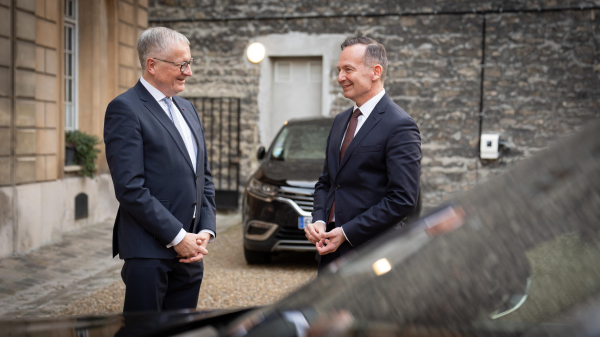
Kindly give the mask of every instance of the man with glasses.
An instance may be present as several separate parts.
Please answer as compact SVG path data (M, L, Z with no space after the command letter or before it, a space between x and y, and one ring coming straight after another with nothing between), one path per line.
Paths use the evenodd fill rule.
M108 105L105 117L104 135L107 159L114 185L116 197L120 204L113 231L113 255L125 260L121 275L126 287L124 312L173 310L187 308L196 308L203 274L203 256L207 254L207 245L216 236L214 186L206 154L203 128L194 106L188 101L175 96L185 89L185 79L192 75L189 41L184 35L165 27L154 27L143 32L138 40L137 49L143 71L143 75L135 86L116 98Z

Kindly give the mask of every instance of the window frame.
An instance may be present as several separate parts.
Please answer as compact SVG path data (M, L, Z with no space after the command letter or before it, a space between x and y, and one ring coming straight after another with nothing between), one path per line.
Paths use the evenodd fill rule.
M63 73L64 79L63 83L64 93L63 99L64 101L64 112L65 121L64 123L65 131L73 131L78 129L79 120L78 111L78 26L78 0L65 0L64 25L63 33L65 41L63 51L63 59L64 69ZM68 28L72 30L71 39L71 49L68 49L69 44L67 32ZM71 55L71 75L67 74L68 68L68 56ZM70 2L72 5L73 16L68 16L68 5ZM70 80L71 87L70 90L68 84ZM70 100L66 99L70 94Z

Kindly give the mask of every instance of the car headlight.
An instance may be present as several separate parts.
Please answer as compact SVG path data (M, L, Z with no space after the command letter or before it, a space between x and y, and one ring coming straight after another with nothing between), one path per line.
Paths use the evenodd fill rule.
M254 178L252 178L248 187L250 191L263 195L271 196L275 196L277 194L278 190L277 186L271 185L272 184L263 183Z

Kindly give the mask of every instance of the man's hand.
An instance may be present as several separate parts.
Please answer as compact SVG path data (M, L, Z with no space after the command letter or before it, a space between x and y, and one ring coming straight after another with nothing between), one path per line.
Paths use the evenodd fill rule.
M196 235L199 237L196 242L204 248L206 249L211 237L211 234L207 232L202 232Z
M321 255L325 255L336 251L343 242L347 240L341 228L337 227L329 232L323 232L320 236L320 240L316 243L316 248L320 256Z
M183 257L178 262L189 263L196 262L202 260L203 256L209 254L205 247L208 242L208 238L206 238L206 234L210 239L210 234L206 233L195 234L193 233L187 233L183 239L180 243L174 246L175 251L178 253L178 257ZM187 259L183 259L184 256Z
M317 223L312 223L306 226L304 230L305 231L305 235L310 242L314 244L317 244L321 239L321 233L325 233L326 225L322 222L315 222Z
M434 214L434 219L429 220L432 221L424 231L430 236L439 236L453 231L460 227L464 224L464 219L466 215L462 207L458 206L453 208L449 208Z

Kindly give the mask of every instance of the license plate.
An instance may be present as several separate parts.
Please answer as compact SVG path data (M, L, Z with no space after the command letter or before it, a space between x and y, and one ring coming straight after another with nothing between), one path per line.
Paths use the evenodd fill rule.
M305 228L308 224L312 223L312 217L310 217L300 216L298 219L298 228L301 229L305 229Z

